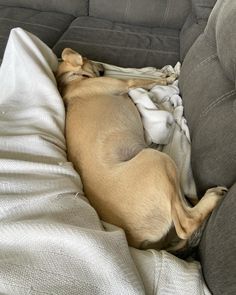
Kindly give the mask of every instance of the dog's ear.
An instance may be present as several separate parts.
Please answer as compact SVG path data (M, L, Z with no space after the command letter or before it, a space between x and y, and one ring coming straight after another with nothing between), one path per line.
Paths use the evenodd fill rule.
M83 64L83 59L81 55L75 51L70 48L65 48L63 51L61 56L63 61L70 63L71 65L76 67L78 66L82 66Z

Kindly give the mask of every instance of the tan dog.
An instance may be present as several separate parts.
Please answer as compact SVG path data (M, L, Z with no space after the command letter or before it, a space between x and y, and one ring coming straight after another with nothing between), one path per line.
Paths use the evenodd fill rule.
M68 156L81 176L85 193L91 204L97 211L101 219L109 223L122 227L126 234L129 244L137 248L157 247L162 248L167 246L167 240L172 244L172 235L170 242L166 235L171 231L175 233L184 243L179 243L176 249L182 247L186 241L199 227L214 208L227 190L223 187L209 189L204 196L194 208L189 207L182 196L177 169L175 164L168 155L147 147L145 140L142 122L139 114L135 106L127 94L130 89L138 87L149 89L158 83L164 85L169 81L165 77L154 80L122 80L106 77L99 77L103 70L100 64L93 63L71 49L66 48L62 54L62 59L56 75L59 87L67 109L66 126L66 135L68 151Z

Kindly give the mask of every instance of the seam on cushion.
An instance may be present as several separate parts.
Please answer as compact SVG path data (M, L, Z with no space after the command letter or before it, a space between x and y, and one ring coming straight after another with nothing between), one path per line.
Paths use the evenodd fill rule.
M26 19L31 20L34 22L34 21L33 17L34 19L36 15L37 16L41 14L41 13L42 12L37 10L33 12L35 13ZM15 21L15 20L14 19L14 21ZM17 21L17 20L16 19L16 21Z
M1 39L6 39L7 41L8 37L7 36L1 35L0 36Z
M201 3L196 5L201 8L201 7L204 8L208 8L212 9L213 7L208 4Z
M170 0L167 0L167 3L165 12L162 23L162 26L164 26L166 22L166 20L169 14L170 6Z
M209 37L208 34L205 34L204 36L206 40L204 41L206 41L208 46L213 49L217 48L216 47L216 42L212 41Z
M225 100L229 98L235 94L236 94L236 90L232 90L232 91L226 93L219 97L215 100L203 110L200 114L199 119L207 115L212 109Z
M202 128L203 124L201 127L202 122L205 122L202 120L200 120L204 117L216 106L233 95L236 94L236 90L231 90L231 91L226 93L219 97L207 107L201 112L198 119L194 125L192 135L192 139L195 135L195 133L198 134Z
M56 28L49 26L40 24L36 24L28 22L21 21L17 20L15 20L8 18L4 18L0 17L0 20L5 20L11 22L13 21L18 23L23 24L35 26L41 27L53 30L59 32L60 32L60 30Z
M65 39L63 40L59 40L61 41L57 42L57 45L64 42L68 42L82 44L88 44L93 46L104 47L104 46L106 47L118 49L133 50L141 51L154 52L158 52L164 54L171 54L178 55L178 52L176 51L168 51L152 49L140 48L119 46L115 45L100 44L88 42L81 41L77 41L69 39Z
M131 0L127 0L126 7L124 13L124 18L123 18L125 22L126 22L128 15L128 13L131 5L130 1L131 3Z
M191 70L189 74L188 72L188 76L185 80L185 84L188 83L188 82L192 75L194 73L201 67L206 65L207 64L208 64L217 59L217 53L215 53L211 55L206 58L202 61L194 68L193 68L192 72Z
M167 10L168 10L169 0L164 1L166 2L165 12L163 13L163 17L161 22L160 23L161 28L164 24L166 16Z
M99 31L103 31L119 33L131 34L141 36L153 36L151 37L155 36L168 38L177 40L180 38L178 37L170 36L162 35L157 34L159 35L148 33L141 33L131 32L123 31L112 29L95 28L81 26L77 26L78 25L74 26L70 26L70 29L77 28L92 30Z

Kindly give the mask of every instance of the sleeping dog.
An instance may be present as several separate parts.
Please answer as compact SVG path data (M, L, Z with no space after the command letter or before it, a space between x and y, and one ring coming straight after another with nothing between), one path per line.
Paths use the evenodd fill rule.
M101 219L124 229L129 245L138 248L167 248L176 250L184 246L193 233L198 229L217 204L227 190L223 187L210 188L194 207L189 207L181 191L178 172L175 164L169 156L156 150L147 147L142 122L139 114L134 104L128 96L128 91L133 88L141 87L150 90L155 84L165 85L169 83L168 77L161 77L154 80L138 79L121 80L103 76L104 72L102 65L91 61L71 49L67 48L62 51L62 61L59 65L56 75L58 86L66 107L66 137L68 152L68 157L81 176L85 194L98 213Z

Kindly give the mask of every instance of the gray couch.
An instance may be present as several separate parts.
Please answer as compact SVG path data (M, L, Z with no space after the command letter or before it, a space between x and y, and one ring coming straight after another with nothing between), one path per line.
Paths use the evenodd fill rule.
M199 247L199 257L203 266L203 271L206 282L213 294L236 294L236 216L235 212L236 180L236 104L235 75L236 56L235 52L236 44L236 0L218 0L215 6L216 0L180 0L176 1L148 0L56 0L52 1L38 0L0 0L0 58L2 58L10 29L16 27L21 27L35 34L52 48L59 57L64 47L71 47L90 58L96 60L127 67L137 67L150 66L161 67L167 64L174 64L179 60L183 62L180 80L180 86L185 108L185 115L188 121L192 142L192 166L199 194L203 193L207 188L217 185L225 185L229 188L229 192L223 202L214 212L209 220Z
M10 29L19 26L35 34L52 48L59 55L64 47L69 46L91 58L105 62L127 67L134 67L153 66L160 67L167 64L175 64L177 60L182 60L192 43L205 27L208 16L215 0L208 0L209 4L205 5L198 4L193 7L190 0L178 0L174 6L172 1L152 0L145 1L107 0L62 0L58 1L34 0L0 0L0 59L2 56ZM196 19L199 13L200 18Z

